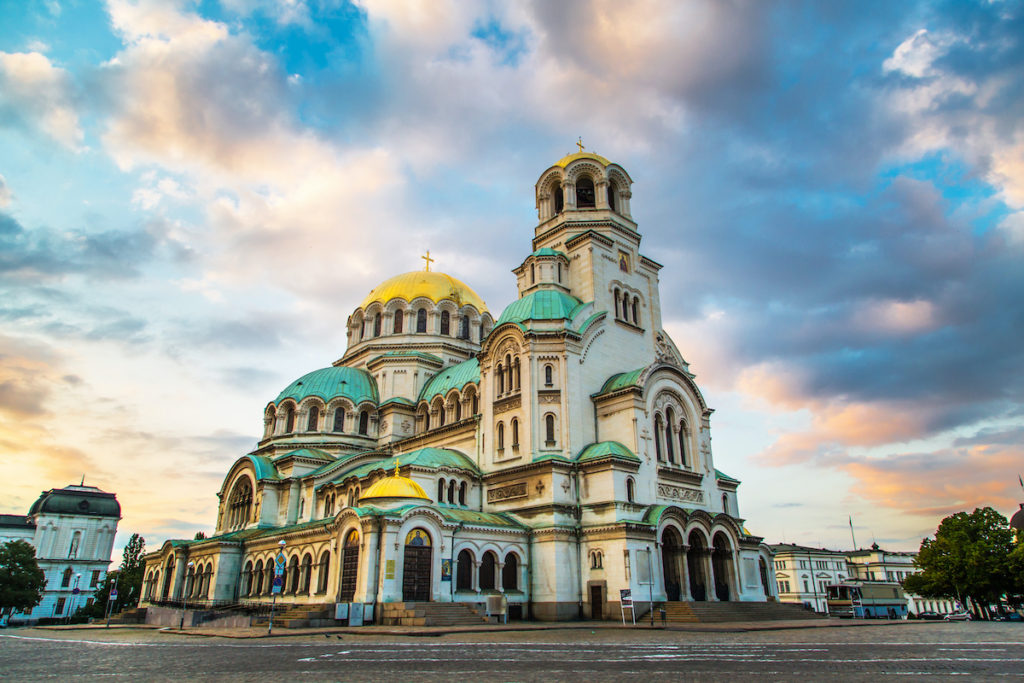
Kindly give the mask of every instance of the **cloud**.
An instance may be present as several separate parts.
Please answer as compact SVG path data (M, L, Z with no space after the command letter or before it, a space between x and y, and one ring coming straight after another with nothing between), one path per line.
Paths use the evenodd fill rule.
M4 177L0 174L0 209L6 208L10 203L12 199L12 193Z
M54 66L46 56L38 52L18 53L0 52L0 125L13 126L27 130L39 130L69 148L78 149L82 142L84 135L79 123L79 116L74 102L73 85L69 75L64 69Z

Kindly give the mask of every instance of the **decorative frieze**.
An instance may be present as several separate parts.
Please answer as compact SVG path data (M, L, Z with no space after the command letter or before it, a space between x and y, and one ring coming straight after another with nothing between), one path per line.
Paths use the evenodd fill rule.
M509 485L488 489L487 494L488 502L493 503L527 496L527 482L518 482Z
M521 408L521 396L517 395L512 397L499 400L494 403L494 414L500 414L511 410Z
M657 493L658 497L680 502L704 503L704 495L702 490L670 485L658 482L657 487Z

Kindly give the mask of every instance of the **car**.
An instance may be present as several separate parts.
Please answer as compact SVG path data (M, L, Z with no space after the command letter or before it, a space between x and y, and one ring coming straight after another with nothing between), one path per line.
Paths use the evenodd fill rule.
M956 612L947 614L942 618L946 621L971 621L973 618L970 613L966 612Z
M922 611L917 614L917 619L926 620L943 620L943 615L933 611Z

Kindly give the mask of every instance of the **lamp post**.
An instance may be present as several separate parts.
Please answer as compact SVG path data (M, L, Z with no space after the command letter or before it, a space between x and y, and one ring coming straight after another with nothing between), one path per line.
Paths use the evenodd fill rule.
M79 592L79 584L81 577L81 573L75 573L72 591L72 595L69 603L66 621L69 624L73 614L73 609L75 596L77 596Z
M279 541L279 551L275 558L274 576L271 589L272 595L272 607L268 624L268 635L271 635L272 631L274 612L276 604L276 595L282 591L283 587L283 577L286 559L283 551L286 544L283 539Z
M652 559L652 548L648 545L646 549L648 558L648 567L649 589L651 623L652 629L654 626L653 595L653 585L654 581Z
M183 591L183 605L180 624L179 625L179 630L183 630L184 626L185 615L187 610L187 601L189 592L192 587L188 583L188 577L191 576L195 566L194 562L190 561L187 566L188 570L184 584Z
M111 615L113 611L113 606L118 597L118 589L120 574L120 572L116 572L114 584L108 595L105 618L106 616L106 628L109 628Z

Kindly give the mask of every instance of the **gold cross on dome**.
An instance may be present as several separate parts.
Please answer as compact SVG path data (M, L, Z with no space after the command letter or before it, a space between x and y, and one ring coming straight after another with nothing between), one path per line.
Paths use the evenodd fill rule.
M576 143L579 149L579 151L581 154L584 150L584 144L583 146L581 135L578 139L577 143Z
M425 268L425 272L430 272L430 263L436 260L430 257L430 251L427 249L426 255L420 257L426 261Z

